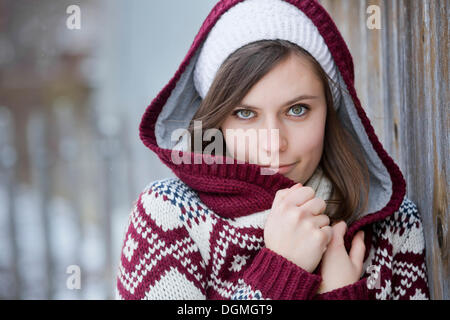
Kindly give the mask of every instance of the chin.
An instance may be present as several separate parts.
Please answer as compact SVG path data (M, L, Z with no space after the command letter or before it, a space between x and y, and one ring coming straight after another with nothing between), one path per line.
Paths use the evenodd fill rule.
M302 179L297 176L299 175L294 175L291 173L286 173L288 174L284 174L282 175L290 179L296 183L300 183L299 182L303 184L303 183Z
M284 175L284 176L292 180L296 183L300 183L303 185L306 181L304 178L304 176L296 170L296 168L295 167L292 171L285 174Z

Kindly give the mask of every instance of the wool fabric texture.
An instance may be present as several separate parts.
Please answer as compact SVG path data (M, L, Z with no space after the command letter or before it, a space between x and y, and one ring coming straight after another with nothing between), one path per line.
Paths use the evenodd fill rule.
M211 211L198 197L194 191L177 178L168 178L151 183L142 191L133 207L125 234L118 274L116 299L149 299L153 300L194 299L211 299L254 300L265 299L288 300L342 300L429 299L424 252L423 228L416 206L406 197L398 210L387 218L364 228L366 249L363 270L360 280L353 284L324 293L317 294L322 278L318 270L310 273L264 246L264 222L270 210L256 213L237 219L227 219Z
M219 68L229 55L246 44L260 40L280 39L290 41L306 50L319 62L323 69L334 82L338 82L335 63L329 50L317 28L307 16L293 5L281 0L248 0L239 3L222 15L210 32L202 47L194 72L194 84L201 97L205 97ZM338 107L339 91L335 85L330 82L335 107Z
M321 199L325 200L329 200L331 196L332 192L332 185L331 181L327 178L322 169L320 166L318 166L312 176L308 180L305 184L304 186L308 186L312 188L315 192L315 196Z
M406 195L406 184L400 169L382 146L357 96L354 86L354 69L352 57L334 22L323 7L315 0L256 1L252 0L220 0L206 18L181 64L171 79L145 109L139 128L140 139L177 177L151 181L134 201L124 233L117 277L116 298L121 299L378 299L429 299L423 227L417 206ZM210 51L204 45L214 29L224 28L219 23L225 21L227 13L241 5L253 5L257 2L264 7L270 3L290 6L286 16L298 18L299 28L311 43L303 43L303 47L321 48L319 52L312 53L327 69L327 50L331 55L340 86L338 116L360 146L371 176L368 209L349 225L344 236L345 249L349 252L354 235L360 230L364 231L365 251L363 271L358 282L319 295L318 289L322 280L319 268L309 273L281 255L264 246L264 225L278 190L291 187L297 183L281 174L263 175L259 165L247 163L208 162L215 157L175 150L170 139L174 123L191 120L199 106L198 91L207 92L208 85L196 83L195 68L204 65L207 71L197 73L197 80L205 74L214 74L216 67L228 54L205 54ZM307 182L323 199L329 196L330 186L319 167ZM220 56L219 62L210 67L209 58ZM187 160L180 163L174 161L174 155ZM321 37L327 49L316 43ZM304 27L311 24L315 27L305 31ZM206 63L198 62L203 53ZM234 37L225 43L235 43ZM332 68L326 71L332 76ZM284 38L292 35L287 31ZM222 29L224 37L228 30Z

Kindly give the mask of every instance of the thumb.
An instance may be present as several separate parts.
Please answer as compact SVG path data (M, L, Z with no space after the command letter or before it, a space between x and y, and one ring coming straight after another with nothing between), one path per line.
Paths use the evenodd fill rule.
M339 222L332 225L333 231L333 240L336 241L342 241L343 243L343 239L347 229L347 225L344 220Z
M358 270L362 270L363 261L365 252L364 235L364 231L360 230L354 237L352 241L352 243L349 255L350 259L352 262L354 266L358 268Z

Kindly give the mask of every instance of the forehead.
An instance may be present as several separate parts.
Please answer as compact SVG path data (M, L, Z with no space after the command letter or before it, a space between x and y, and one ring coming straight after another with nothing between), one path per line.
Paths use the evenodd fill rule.
M300 95L309 95L320 96L324 94L321 81L316 72L312 63L304 57L292 54L284 60L279 63L254 85L243 99L242 104L258 107L262 107L270 105L277 106L291 99Z

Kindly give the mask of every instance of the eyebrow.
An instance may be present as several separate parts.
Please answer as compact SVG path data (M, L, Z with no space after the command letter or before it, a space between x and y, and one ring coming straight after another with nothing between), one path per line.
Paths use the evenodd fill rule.
M284 103L281 107L287 106L301 100L312 99L316 99L320 97L316 96L302 94ZM239 104L240 107L243 107L256 109L260 109L260 108L253 106L243 104Z

